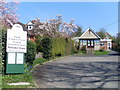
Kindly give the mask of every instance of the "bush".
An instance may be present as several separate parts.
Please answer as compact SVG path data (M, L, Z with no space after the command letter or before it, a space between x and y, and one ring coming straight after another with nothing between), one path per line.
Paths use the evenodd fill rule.
M42 52L42 46L41 42L43 38L42 36L38 35L35 36L36 49L37 53L40 52Z
M3 65L1 55L0 57L0 73L2 73L3 67Z
M52 41L52 50L51 51L53 59L55 56L60 56L65 55L65 48L66 42L64 38L53 38Z
M102 52L105 51L105 47L100 47L100 50L98 50Z
M102 52L105 50L101 49L98 51Z
M86 45L83 45L81 48L82 51L86 52Z
M66 42L65 51L65 55L69 55L75 52L74 41L70 39L66 38Z
M6 55L6 48L7 34L7 27L3 26L0 26L0 73L4 73L5 69L4 71L5 68L4 68L6 64L5 65Z
M31 63L33 63L34 59L35 61L36 49L36 44L34 42L30 41L28 41L27 44L27 53L25 55L26 62Z
M7 29L3 30L2 31L2 45L1 49L2 47L2 52L3 60L7 59L6 58L6 47L7 35ZM1 53L1 52L0 51L0 53Z
M37 64L42 64L47 61L49 60L42 58L38 58L34 60L33 65L34 66Z
M117 43L113 43L112 46L112 50L116 51L120 53L120 45Z
M120 53L120 33L118 33L116 38L113 38L112 43L112 50L116 51Z
M78 53L79 51L79 49L78 51L76 47L73 47L73 49L72 53Z
M71 54L75 52L77 52L77 51L74 46L74 42L70 39L64 38L57 37L59 38L51 38L45 37L47 38L43 38L42 42L43 52L43 57L48 59L53 58L57 56L67 55Z
M52 39L48 37L44 37L46 38L43 38L41 42L43 49L43 57L49 59L50 59L50 58L52 55L51 51L52 47Z
M2 71L2 66L3 68L2 63L2 30L0 30L0 74Z

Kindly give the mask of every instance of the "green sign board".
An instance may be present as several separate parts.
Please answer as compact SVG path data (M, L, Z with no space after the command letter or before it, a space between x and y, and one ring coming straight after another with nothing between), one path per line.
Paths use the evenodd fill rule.
M23 31L23 29L21 25L17 24L16 24L14 25L13 25L12 29L8 29L7 34L7 41L6 50L7 54L6 65L6 73L24 73L24 53L26 53L26 49L27 37L27 32L25 31Z
M7 59L6 68L6 73L24 73L24 53L9 53L8 51L7 55Z

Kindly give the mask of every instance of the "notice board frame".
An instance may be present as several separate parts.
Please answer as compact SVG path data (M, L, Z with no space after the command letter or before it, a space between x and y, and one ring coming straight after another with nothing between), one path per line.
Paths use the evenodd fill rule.
M15 53L15 64L8 64L8 58L11 58L9 57L8 56L8 54L11 52L7 52L7 57L5 58L7 58L6 61L6 71L7 75L9 73L24 73L24 53L22 53L23 55L23 64L18 64L16 63L17 59L17 53Z

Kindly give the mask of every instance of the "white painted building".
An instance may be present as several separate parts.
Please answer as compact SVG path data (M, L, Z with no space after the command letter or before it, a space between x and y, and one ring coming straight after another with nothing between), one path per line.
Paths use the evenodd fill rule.
M71 39L75 41L75 43L79 44L80 42L80 48L83 48L81 47L86 46L86 49L92 48L94 50L100 50L101 49L106 50L110 50L112 47L112 39L108 39L110 38L108 32L105 39L101 39L94 31L89 28L79 37L74 37Z
M100 42L101 48L105 49L103 50L108 50L109 51L112 47L112 39L101 39Z
M27 23L27 28L28 30L32 30L33 28L33 23L31 21Z

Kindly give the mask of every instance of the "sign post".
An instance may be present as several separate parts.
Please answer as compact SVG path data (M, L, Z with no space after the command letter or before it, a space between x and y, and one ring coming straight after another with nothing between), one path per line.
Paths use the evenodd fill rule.
M6 50L7 54L6 69L6 73L24 73L24 53L26 53L27 41L27 33L25 30L24 32L22 26L18 24L14 24L12 28L13 29L8 29L7 32L7 41Z

